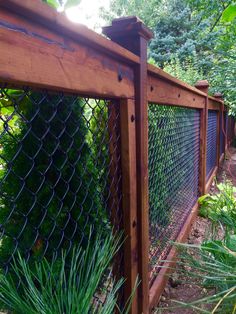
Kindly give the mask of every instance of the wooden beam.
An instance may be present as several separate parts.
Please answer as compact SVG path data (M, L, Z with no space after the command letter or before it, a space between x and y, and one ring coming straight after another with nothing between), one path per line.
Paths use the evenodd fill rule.
M173 82L165 80L161 77L157 77L149 75L148 78L148 102L166 105L173 105L191 108L195 108L200 109L204 108L205 104L205 94L199 94L194 91L190 89L189 90L180 85L178 85Z
M136 153L135 130L135 106L133 100L123 100L120 105L121 131L121 154L122 176L122 193L123 217L125 238L124 247L124 274L125 282L124 287L125 301L128 301L133 291L138 275L138 248L137 219L137 192L136 181ZM138 294L136 290L132 303L130 313L134 314L138 314Z
M8 11L0 10L0 21L1 25L0 30L1 51L0 58L0 81L18 85L26 85L41 88L79 93L83 95L106 97L134 98L134 75L132 67L111 58L83 44L81 44L49 31L45 28L31 22L26 21Z
M148 273L149 259L149 220L148 197L148 121L147 78L147 42L151 37L151 33L143 24L140 20L135 17L126 18L116 19L111 26L104 29L105 34L111 38L114 41L127 48L140 57L140 64L135 67L135 110L136 132L136 147L137 169L137 199L138 221L139 249L138 257L139 259L139 273L141 281L138 292L139 306L138 313L148 314L149 310L149 277Z
M185 89L199 95L205 96L205 93L190 85L178 79L167 73L161 69L153 65L149 64L148 65L148 76L157 77L155 78L160 78L170 83L180 87L180 88Z
M139 63L139 58L129 51L120 46L115 43L108 40L107 39L91 30L84 25L76 23L71 23L64 13L59 13L54 9L45 4L40 0L0 0L0 9L5 8L10 12L15 13L19 16L25 18L29 21L41 25L50 30L64 36L68 39L72 39L79 42L89 46L94 49L121 61L126 62L131 64L135 64Z
M218 111L220 111L222 102L217 101L214 99L210 97L208 99L208 109Z

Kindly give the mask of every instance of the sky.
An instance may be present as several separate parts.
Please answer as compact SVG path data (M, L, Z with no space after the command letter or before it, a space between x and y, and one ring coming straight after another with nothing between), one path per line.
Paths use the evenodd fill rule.
M102 26L106 24L98 15L99 11L99 8L102 6L106 8L108 8L110 0L82 0L78 6L66 10L66 14L71 21L84 24L90 28L92 29L96 29L96 31L100 31L98 25L102 25Z

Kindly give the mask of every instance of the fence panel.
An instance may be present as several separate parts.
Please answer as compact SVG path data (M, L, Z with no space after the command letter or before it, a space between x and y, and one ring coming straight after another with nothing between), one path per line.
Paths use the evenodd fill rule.
M229 146L232 142L234 137L234 129L235 125L234 118L233 116L227 116L227 142Z
M222 111L220 114L220 155L221 157L223 153L224 155L225 149L225 127L224 114Z
M149 104L148 116L149 122L149 230L150 248L149 253L150 285L157 275L161 260L165 259L171 248L170 241L176 239L185 221L196 202L199 195L199 191L200 133L200 111L195 109L187 109L179 107L167 106L161 106L154 104Z
M0 264L1 272L12 272L11 261L19 250L31 266L34 261L44 257L48 260L56 259L60 256L63 248L69 256L71 251L77 244L86 247L89 237L95 237L99 232L104 236L114 228L118 231L123 226L121 181L120 122L119 103L106 99L92 99L73 94L65 94L61 92L53 92L28 88L12 90L5 83L0 90L0 158L1 162L0 177L0 240L1 244L0 255ZM122 275L123 269L123 256L119 254L116 261L115 271L118 276ZM97 299L101 303L107 292L112 272L108 271L104 293L98 292Z
M207 148L206 167L206 176L207 180L208 180L213 171L216 166L217 162L217 111L212 110L208 110L208 114L207 133Z

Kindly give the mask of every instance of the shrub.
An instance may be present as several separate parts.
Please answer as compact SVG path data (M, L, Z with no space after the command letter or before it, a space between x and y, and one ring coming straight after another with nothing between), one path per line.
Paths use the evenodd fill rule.
M17 249L26 258L32 261L40 257L52 258L55 252L63 248L69 248L74 244L81 242L85 246L89 232L92 225L95 233L100 229L107 230L107 216L98 192L98 171L91 158L92 152L87 140L88 129L84 117L84 105L81 99L75 96L32 92L14 91L8 90L0 100L2 104L8 111L2 118L2 132L0 140L1 149L0 154L3 161L3 168L1 169L0 222L2 237L0 252L0 265L8 264Z

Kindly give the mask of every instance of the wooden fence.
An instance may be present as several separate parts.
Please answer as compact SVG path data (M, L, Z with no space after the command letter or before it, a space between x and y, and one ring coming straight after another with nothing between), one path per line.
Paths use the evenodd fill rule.
M181 130L186 136L194 127L196 131L196 154L191 158L197 172L193 180L198 180L193 203L189 205L181 225L174 236L174 240L183 241L187 236L198 209L197 197L207 192L221 162L224 158L225 149L232 143L234 123L233 119L227 116L227 112L220 94L215 97L208 96L208 85L206 81L200 81L193 87L175 78L156 67L147 63L147 45L153 34L135 17L125 18L114 20L111 26L103 28L103 32L110 40L88 29L82 25L70 23L65 17L37 0L0 0L0 82L12 88L22 88L29 87L33 89L74 94L84 97L103 99L108 99L117 105L120 117L121 158L123 226L126 238L124 250L125 299L130 295L137 277L141 280L132 304L131 313L148 313L157 303L167 280L167 269L150 268L150 231L151 225L149 211L149 201L150 183L149 178L153 175L149 171L151 139L148 134L150 119L149 109L153 110L152 117L155 132L164 124L168 125L168 117L163 120L163 114L156 113L155 108L177 108L191 109L193 120L188 120L188 130ZM170 116L175 119L175 126L184 123L181 119L191 111L178 111L178 122L174 111ZM163 256L166 260L173 260L176 250L170 247ZM154 256L154 263L160 263L159 256ZM153 158L160 154L158 145ZM156 274L150 280L152 269ZM160 124L154 124L157 116ZM171 138L169 133L163 140ZM113 187L113 198L116 192ZM186 176L191 168L187 168ZM167 159L171 162L171 155ZM157 179L154 172L154 181ZM180 141L185 141L182 136ZM159 133L155 133L159 139Z

